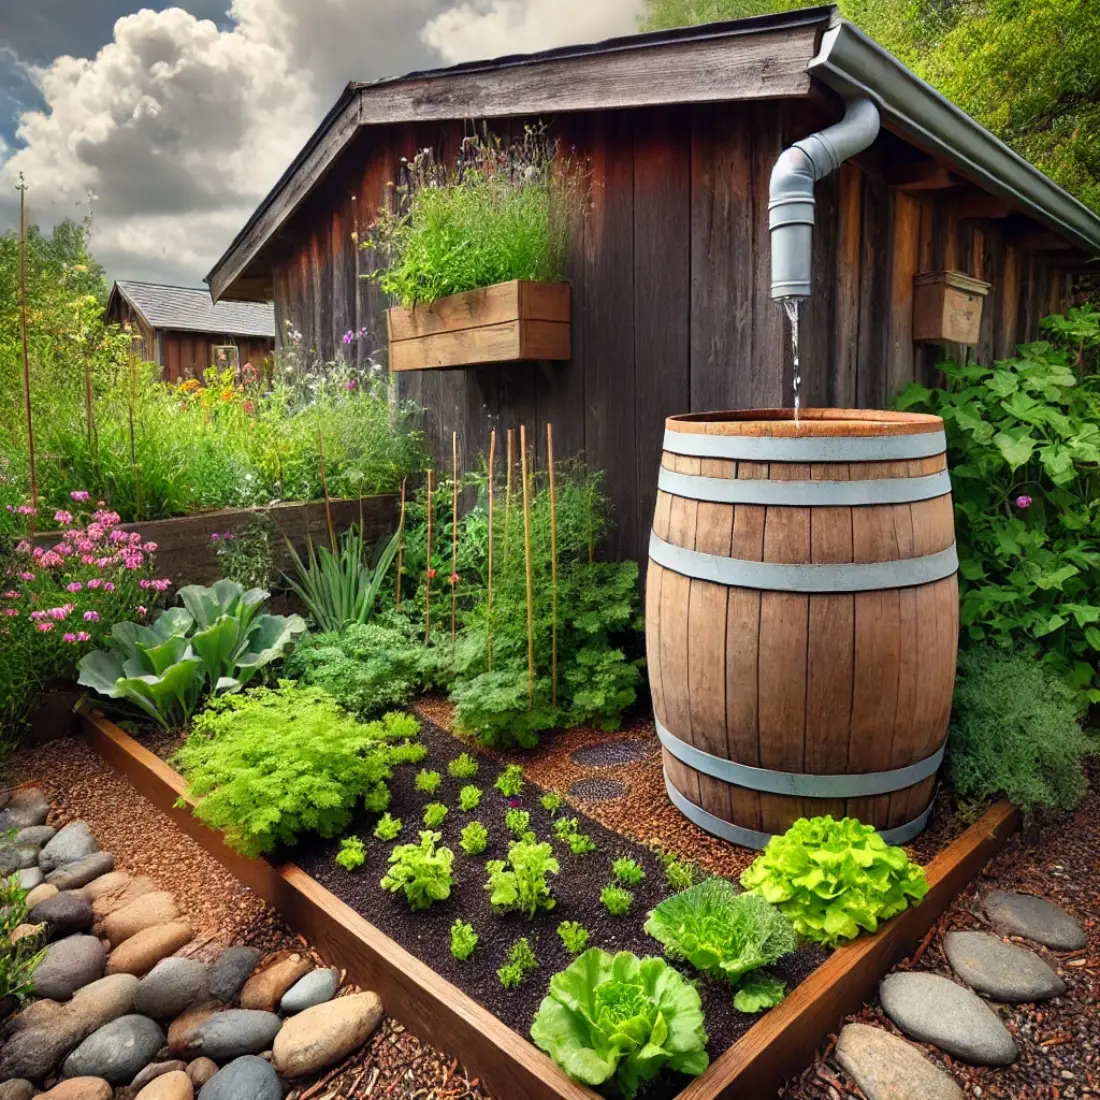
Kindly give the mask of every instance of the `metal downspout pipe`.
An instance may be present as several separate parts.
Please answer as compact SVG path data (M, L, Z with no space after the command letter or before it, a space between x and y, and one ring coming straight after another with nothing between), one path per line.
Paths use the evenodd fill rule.
M877 137L880 127L879 109L869 97L847 99L845 114L841 121L792 145L781 154L773 169L770 180L769 214L772 266L771 299L807 298L811 295L812 245L814 218L814 183L837 169L843 161L869 147Z

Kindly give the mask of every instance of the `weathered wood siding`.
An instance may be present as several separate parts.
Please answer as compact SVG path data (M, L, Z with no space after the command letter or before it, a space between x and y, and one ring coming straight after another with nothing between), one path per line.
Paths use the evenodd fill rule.
M450 454L450 432L457 429L467 456L487 447L489 429L525 424L542 462L546 422L553 422L558 455L583 452L591 465L605 470L618 521L609 551L643 560L653 512L664 416L678 412L789 404L792 371L780 309L769 300L768 177L782 147L832 120L808 99L610 111L559 116L551 127L568 153L590 164L593 208L573 251L573 359L564 363L534 363L409 374L399 380L401 394L425 406L428 443L440 457ZM976 357L986 362L1036 334L1038 319L1063 304L1065 282L1045 257L1008 246L995 224L963 221L951 214L947 192L904 193L886 185L879 170L883 154L874 151L818 185L813 297L804 309L802 397L806 405L880 407L914 377L932 382L940 350L911 342L912 278L919 271L951 266L992 282ZM353 232L368 225L401 173L401 159L428 145L448 160L455 155L465 127L459 122L377 126L364 129L279 240L274 281L278 329L289 319L324 359L343 354L343 333L367 327L384 355L386 303L375 285L356 278L370 269L373 257L354 248ZM490 127L504 136L523 127L511 119Z
M274 342L265 338L224 336L216 334L166 330L157 330L160 353L159 362L163 369L162 375L165 380L175 382L191 377L201 378L204 371L214 364L214 346L237 346L240 367L249 362L259 369L262 361L274 353ZM152 358L156 349L149 349L147 353Z

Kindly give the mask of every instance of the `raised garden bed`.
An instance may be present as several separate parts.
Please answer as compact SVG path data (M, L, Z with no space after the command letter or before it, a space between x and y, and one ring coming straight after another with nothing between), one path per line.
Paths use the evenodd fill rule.
M513 1019L508 1009L523 1011L518 999L530 996L526 986L517 991L517 1004L507 1005L499 983L480 994L516 1024L516 1031L423 961L447 951L429 917L403 931L375 886L368 909L375 923L368 922L318 878L342 889L337 879L360 882L331 865L332 846L303 847L300 862L316 871L315 879L296 863L243 859L176 802L187 784L157 756L99 715L88 713L83 716L92 746L247 884L272 903L299 932L316 940L323 951L362 984L378 990L389 1011L423 1038L455 1054L498 1096L592 1098L596 1094L572 1082L522 1036L530 1019ZM854 1009L886 970L916 944L956 894L1018 826L1018 815L1008 804L998 804L927 866L930 890L922 904L887 923L879 933L836 951L807 977L782 1004L746 1029L723 1053L716 1049L711 1068L678 1092L678 1100L703 1100L732 1095L768 1096L810 1056L815 1047L844 1014ZM584 824L601 848L580 860L598 861L600 881L605 881L609 857L634 848L629 840L604 832L595 822ZM557 886L562 903L540 927L548 943L558 919L572 918L568 872L573 869L576 889L587 889L575 868L565 866ZM502 942L534 933L535 924L500 920ZM554 967L548 951L530 985L541 992ZM381 872L379 854L371 847L362 882L376 882ZM394 814L401 814L401 784L412 783L411 768L394 782ZM486 788L486 807L495 795L484 780L493 769L484 765L477 784ZM475 815L488 824L502 816L500 809ZM647 883L659 884L661 872L653 864ZM656 954L658 945L647 940L635 947ZM484 874L472 876L471 889L481 891ZM708 1029L717 1037L719 1027L708 1011ZM492 938L488 921L481 921L477 931ZM448 736L426 730L425 738ZM647 905L640 891L635 906ZM467 817L452 809L449 818ZM415 831L406 819L407 838ZM395 939L377 925L392 929Z

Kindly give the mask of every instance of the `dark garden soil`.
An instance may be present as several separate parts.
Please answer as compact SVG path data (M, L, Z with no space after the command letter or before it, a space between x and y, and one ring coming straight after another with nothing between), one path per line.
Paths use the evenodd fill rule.
M555 931L560 920L577 920L590 931L590 944L610 951L629 950L641 956L660 954L660 946L642 931L647 912L672 891L666 885L662 865L651 851L573 810L560 811L580 818L580 829L597 843L594 851L575 857L562 842L552 839L552 817L538 805L542 791L529 783L519 798L540 840L551 840L562 869L552 880L557 907L529 922L521 915L498 916L489 908L484 861L505 857L509 836L503 820L509 803L492 787L501 767L482 757L480 771L473 780L455 780L446 775L446 765L466 747L433 723L423 719L421 738L429 753L422 766L441 772L444 783L432 796L414 790L415 767L400 767L391 783L391 813L405 824L398 843L416 841L423 806L436 800L451 808L441 830L444 844L454 849L456 882L450 898L426 911L411 912L402 893L389 895L378 887L392 846L372 837L373 817L358 822L347 834L360 836L367 848L367 863L358 872L348 873L333 862L340 843L308 840L286 856L382 930L525 1037L551 976L572 962ZM735 1011L729 985L706 981L699 983L713 1060L759 1019ZM612 917L598 900L601 890L611 879L611 860L627 854L643 865L647 878L634 889L634 905L628 917ZM506 962L510 946L520 936L528 937L540 965L517 990L502 987L495 971ZM829 955L821 948L803 948L774 969L793 989ZM480 937L475 954L465 962L454 960L449 949L449 928L457 917L470 922ZM475 818L486 826L491 838L486 852L473 858L464 854L457 843L462 826ZM458 790L469 782L484 790L478 810L466 814L457 808ZM673 1097L685 1084L684 1077L668 1074L647 1094L656 1098Z

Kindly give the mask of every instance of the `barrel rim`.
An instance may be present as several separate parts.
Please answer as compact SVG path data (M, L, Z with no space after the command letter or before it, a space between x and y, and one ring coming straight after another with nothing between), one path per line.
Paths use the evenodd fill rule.
M796 423L794 409L772 408L677 414L666 418L665 426L668 431L699 434L732 436L797 437L802 438L900 436L943 431L943 418L932 414L878 410L831 408L799 409Z

